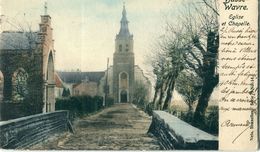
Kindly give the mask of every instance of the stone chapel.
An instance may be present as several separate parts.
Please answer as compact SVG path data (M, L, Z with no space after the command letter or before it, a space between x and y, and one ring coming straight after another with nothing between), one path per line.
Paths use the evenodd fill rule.
M19 31L2 31L0 35L0 69L1 83L0 120L11 119L31 114L34 114L44 112L50 112L55 111L55 66L54 59L55 53L53 35L53 29L51 25L51 17L46 13L40 17L39 29L36 31L27 31L23 30Z

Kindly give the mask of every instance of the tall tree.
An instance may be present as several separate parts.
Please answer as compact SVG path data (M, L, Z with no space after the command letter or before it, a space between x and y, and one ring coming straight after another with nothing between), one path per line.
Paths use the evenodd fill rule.
M178 76L179 72L184 68L183 63L183 57L182 53L183 51L182 44L181 40L177 38L173 40L170 36L172 35L165 35L159 44L159 50L156 55L156 57L153 61L154 74L156 75L156 78L155 93L153 101L155 104L155 109L163 110L167 110L172 98L172 96L175 84L175 81Z
M147 103L146 104L147 100L148 90L144 83L137 81L135 81L133 97L134 97L133 99L133 103L137 105L143 107L141 108L145 108L145 106Z
M188 106L189 107L188 112L191 113L193 112L193 106L195 101L198 100L199 97L201 93L202 83L202 81L200 77L195 73L193 71L183 70L179 75L176 81L176 85L175 87L177 92L181 95L184 100L184 101Z
M185 68L186 69L194 72L202 79L202 87L201 92L195 112L193 121L195 125L204 125L204 119L205 113L210 97L218 83L217 60L219 44L218 23L218 10L215 0L197 0L194 2L187 2L181 7L185 9L180 13L178 23L175 19L173 23L166 22L167 28L166 32L168 36L165 36L164 42L161 46L161 49L164 53L163 61L170 61L165 65L159 67L154 74L158 77L158 74L165 75L156 81L156 92L154 100L158 99L158 104L162 103L162 99L164 99L164 104L161 109L165 109L167 108L172 95L176 79L181 71Z
M218 21L217 5L215 0L203 0L201 4L194 3L191 9L193 10L188 11L188 15L185 20L185 25L187 25L187 32L190 33L191 43L190 43L193 48L188 51L185 59L188 66L196 72L202 79L203 84L202 87L202 92L198 101L193 120L195 126L204 126L205 121L204 119L207 106L208 108L208 103L211 95L214 89L217 85L219 80L217 70L217 61L219 44ZM196 12L196 16L192 15L192 12ZM199 53L199 55L195 53L196 49ZM194 66L194 62L196 62L196 66Z

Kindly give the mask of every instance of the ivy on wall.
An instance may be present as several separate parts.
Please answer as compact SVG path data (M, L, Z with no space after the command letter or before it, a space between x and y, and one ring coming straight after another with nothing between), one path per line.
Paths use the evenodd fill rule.
M40 113L42 112L43 104L43 88L44 90L43 82L42 63L43 65L42 58L42 53L33 53L34 50L27 51L23 50L12 50L10 51L3 51L0 55L2 61L1 64L1 70L4 76L4 86L3 91L4 97L3 102L13 104L13 106L18 105L14 103L19 103L20 109L21 111L17 112L10 110L10 112L16 113L17 117L21 117L19 116L19 112L22 114L20 115L30 115ZM28 75L26 84L26 94L23 94L22 100L15 98L15 94L14 87L16 87L14 82L15 82L14 74L17 69L23 69Z

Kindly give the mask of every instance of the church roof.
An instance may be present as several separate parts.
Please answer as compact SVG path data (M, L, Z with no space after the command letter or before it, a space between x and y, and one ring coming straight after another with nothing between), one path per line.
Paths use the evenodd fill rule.
M36 48L36 44L38 40L38 37L37 32L28 32L10 31L5 31L0 34L0 50L23 50L34 49Z
M63 83L61 79L57 73L55 73L55 83L57 88L64 88Z
M99 71L97 72L57 72L60 77L63 81L63 82L70 83L79 83L83 81L84 80L88 79L88 81L98 82L96 83L100 84L99 83L102 77L104 77L105 73L104 71Z

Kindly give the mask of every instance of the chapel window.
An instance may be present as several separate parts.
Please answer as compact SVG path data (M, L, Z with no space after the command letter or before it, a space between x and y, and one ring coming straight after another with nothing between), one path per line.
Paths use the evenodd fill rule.
M14 71L13 80L13 99L16 103L17 102L24 100L24 99L28 93L28 88L27 84L28 78L28 73L23 69L18 69L15 73Z

